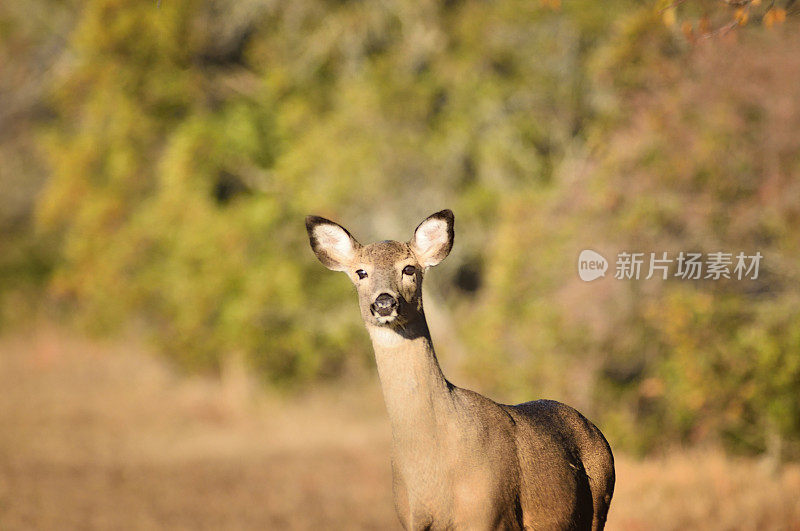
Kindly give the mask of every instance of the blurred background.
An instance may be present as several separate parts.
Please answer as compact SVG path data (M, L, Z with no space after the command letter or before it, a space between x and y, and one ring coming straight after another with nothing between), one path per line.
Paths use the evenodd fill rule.
M520 0L482 1L236 0L34 0L0 5L0 529L397 529L392 505L386 422L370 347L348 279L322 268L309 249L303 219L309 212L340 221L363 243L385 239L407 240L420 219L445 207L456 211L456 245L449 258L427 276L425 299L434 341L448 378L506 403L550 397L573 405L603 429L617 457L617 490L607 526L614 529L800 529L800 115L800 38L794 2ZM763 254L755 280L614 280L614 259L621 252ZM581 249L597 250L612 262L606 277L587 284L578 278L576 264Z

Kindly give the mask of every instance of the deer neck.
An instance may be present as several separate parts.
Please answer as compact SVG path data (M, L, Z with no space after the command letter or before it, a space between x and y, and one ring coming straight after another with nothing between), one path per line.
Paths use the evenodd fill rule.
M423 313L416 322L402 329L368 326L374 349L380 381L392 430L393 439L396 444L412 439L418 442L422 438L435 438L453 406L450 383L444 377L436 357L425 318Z

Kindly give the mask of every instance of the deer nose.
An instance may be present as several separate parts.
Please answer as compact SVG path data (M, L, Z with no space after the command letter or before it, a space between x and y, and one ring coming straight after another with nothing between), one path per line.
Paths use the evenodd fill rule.
M398 304L397 300L394 297L387 293L382 293L376 298L374 303L370 306L373 313L384 317L390 315L397 308Z

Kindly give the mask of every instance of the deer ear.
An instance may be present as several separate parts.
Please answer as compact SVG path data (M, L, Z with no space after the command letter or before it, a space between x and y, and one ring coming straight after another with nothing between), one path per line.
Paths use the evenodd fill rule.
M448 256L452 248L454 240L454 216L451 210L447 209L436 213L425 219L416 229L410 244L419 261L420 265L424 267L435 266Z
M334 271L344 271L348 268L355 256L356 252L361 246L350 234L347 230L334 222L318 216L306 216L306 227L312 249L322 264Z

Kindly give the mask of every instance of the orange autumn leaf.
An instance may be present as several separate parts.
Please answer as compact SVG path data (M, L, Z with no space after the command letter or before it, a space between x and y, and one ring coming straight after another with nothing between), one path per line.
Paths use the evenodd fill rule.
M774 25L783 23L785 20L786 13L784 9L778 8L768 10L763 17L764 26L771 27Z
M736 10L734 18L738 25L743 26L747 24L749 17L748 11L745 8L741 7Z

